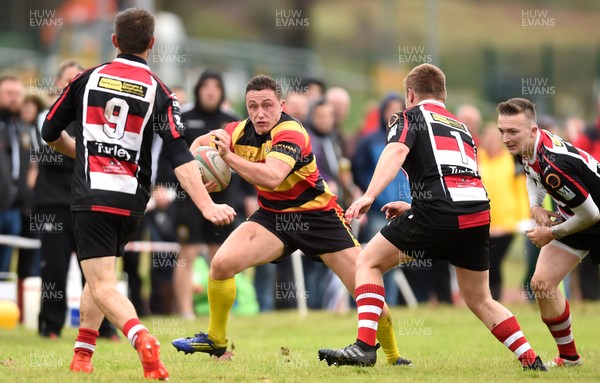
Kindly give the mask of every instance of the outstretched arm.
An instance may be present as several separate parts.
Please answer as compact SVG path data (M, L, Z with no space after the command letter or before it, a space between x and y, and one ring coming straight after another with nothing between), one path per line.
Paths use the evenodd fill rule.
M186 191L206 219L217 225L226 225L232 223L236 214L233 208L224 204L215 204L211 198L202 182L202 176L195 161L191 161L174 168L175 174L181 185Z
M396 142L387 144L381 155L376 166L372 179L364 195L350 206L345 213L348 219L356 218L357 219L367 212L375 199L389 184L395 178L403 164L409 152L408 146L403 143Z

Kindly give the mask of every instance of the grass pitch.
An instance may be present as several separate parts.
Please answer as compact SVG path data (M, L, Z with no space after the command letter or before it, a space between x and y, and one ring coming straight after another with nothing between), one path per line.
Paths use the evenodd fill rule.
M169 370L173 382L400 382L521 382L525 381L564 382L591 382L600 380L600 337L597 324L600 317L600 304L574 303L572 309L576 341L580 352L584 358L584 365L577 368L555 369L546 373L522 371L514 356L492 336L482 324L464 307L422 307L415 309L393 309L394 322L397 339L402 354L413 361L413 367L398 367L386 365L383 353L379 351L377 364L374 368L330 367L317 359L317 349L324 347L342 347L352 343L356 334L355 312L342 315L324 312L310 312L308 318L300 319L295 311L269 313L252 317L234 317L230 318L229 337L234 346L234 359L228 362L216 361L204 354L185 355L177 352L169 342L174 338L190 335L207 327L207 318L199 318L195 323L169 317L147 317L142 321L162 342L162 359ZM94 358L95 371L92 375L73 374L68 371L76 329L66 329L59 340L42 339L32 331L19 328L11 331L0 329L0 382L140 382L144 380L137 354L123 338L119 343L99 339ZM540 320L536 307L522 304L509 307L517 316L529 341L546 362L557 354L556 347L549 333Z

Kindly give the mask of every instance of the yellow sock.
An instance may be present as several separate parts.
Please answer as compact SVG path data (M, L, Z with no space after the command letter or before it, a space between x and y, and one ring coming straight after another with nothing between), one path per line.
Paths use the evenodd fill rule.
M379 319L378 323L377 338L386 356L386 359L389 364L395 364L400 356L399 350L397 346L392 320L391 314L389 308L386 303L385 308L387 308L387 313L384 317L383 314Z
M234 303L236 295L236 288L235 279L231 278L224 280L214 280L209 275L208 284L208 296L210 312L209 320L208 333L209 338L216 343L222 344L227 342L226 334L227 324L230 311Z

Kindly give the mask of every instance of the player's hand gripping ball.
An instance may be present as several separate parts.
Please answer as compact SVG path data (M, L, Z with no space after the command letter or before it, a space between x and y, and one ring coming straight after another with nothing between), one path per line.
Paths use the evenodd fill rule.
M231 177L231 169L219 155L219 153L217 149L207 146L200 146L194 152L194 156L198 164L202 176L202 180L205 184L210 181L214 181L217 185L216 192L224 190L229 184Z

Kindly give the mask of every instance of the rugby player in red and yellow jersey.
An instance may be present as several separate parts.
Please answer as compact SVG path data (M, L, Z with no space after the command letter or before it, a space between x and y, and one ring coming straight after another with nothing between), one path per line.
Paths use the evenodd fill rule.
M210 267L208 289L210 312L208 331L194 336L174 340L173 344L177 349L186 353L203 352L220 357L227 351L226 329L228 317L236 296L234 275L250 267L274 261L299 249L315 260L322 261L338 275L349 291L354 291L355 264L360 248L333 194L319 173L309 136L302 125L282 111L284 103L279 85L270 77L259 75L250 80L246 89L246 102L249 118L243 121L230 123L224 129L216 130L195 140L191 147L192 152L200 146L211 145L218 148L220 156L234 171L257 188L259 209L245 222L232 232L216 253ZM407 364L411 362L400 357L394 336L391 319L386 305L380 324L378 336L390 364Z

